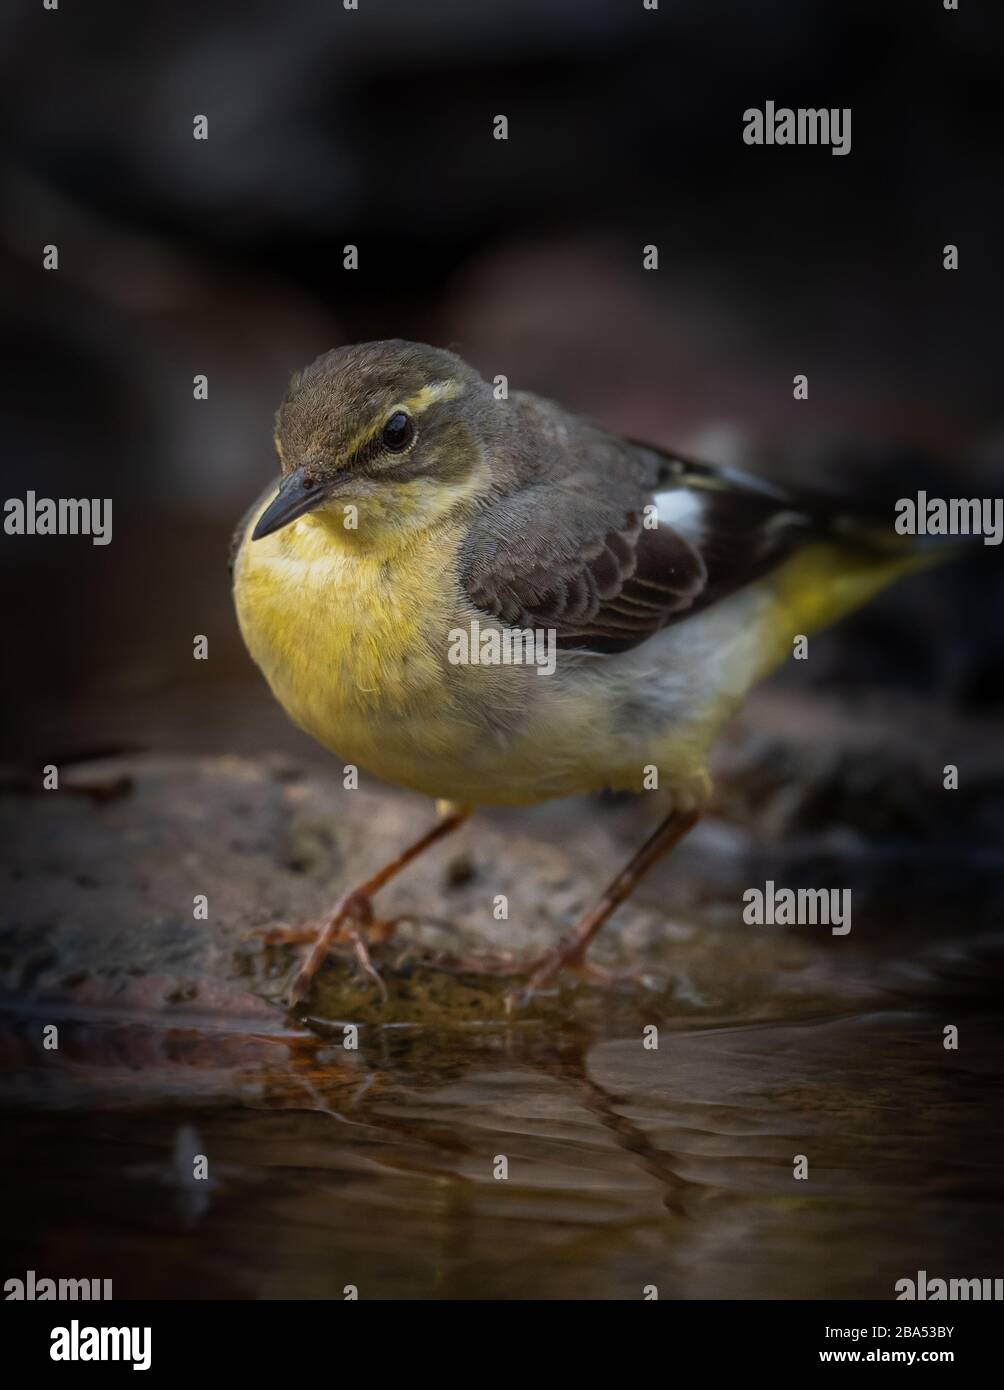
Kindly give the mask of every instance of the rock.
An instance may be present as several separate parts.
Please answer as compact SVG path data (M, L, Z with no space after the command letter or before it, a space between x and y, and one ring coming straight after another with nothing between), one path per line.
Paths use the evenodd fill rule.
M4 891L7 924L0 939L0 981L20 1008L46 1005L181 1018L262 1019L284 1027L284 989L306 946L268 943L267 932L319 924L342 890L365 878L428 827L434 811L422 798L373 784L348 792L329 769L308 773L287 758L129 756L76 768L62 791L25 796L10 788L3 804L4 839L10 848ZM714 813L655 871L597 940L595 957L646 979L649 988L724 1000L737 990L771 993L747 977L767 939L738 929L740 893L764 874L778 881L854 883L867 894L856 920L867 922L868 899L915 893L928 917L934 861L918 868L909 846L937 840L941 876L977 849L979 832L993 827L992 762L970 769L957 793L941 788L941 762L955 735L946 728L922 750L889 735L890 722L840 714L819 702L767 695L723 743ZM392 939L373 953L391 994L386 1004L343 948L319 978L307 1012L317 1027L333 1020L457 1022L501 1016L502 998L518 965L547 948L590 903L648 834L659 813L655 799L557 802L528 811L482 810L459 832L455 850L431 849L381 892L375 906L383 920L402 918ZM730 940L731 963L722 980L708 966L722 934ZM803 935L784 946L802 966L812 961L817 945ZM775 941L762 964L780 968ZM969 879L975 897L983 891L978 873ZM904 885L903 854L913 866Z

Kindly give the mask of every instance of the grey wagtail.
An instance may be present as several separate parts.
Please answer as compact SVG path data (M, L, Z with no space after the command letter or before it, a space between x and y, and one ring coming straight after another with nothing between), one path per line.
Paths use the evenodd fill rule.
M373 972L362 929L375 926L370 897L404 866L483 804L526 804L604 789L639 791L657 782L670 814L582 920L546 956L530 965L523 1001L566 967L585 970L585 952L598 930L657 860L691 829L709 798L708 748L753 684L792 654L794 641L862 604L886 584L929 562L888 528L853 520L844 510L758 479L611 435L548 400L519 391L504 399L456 354L394 339L335 349L294 376L276 417L275 445L283 473L238 527L232 552L234 597L242 636L277 699L297 724L351 764L446 803L436 828L339 901L293 984L290 1003L300 1002L334 940L351 941L364 968ZM557 656L547 668L535 660L541 638Z

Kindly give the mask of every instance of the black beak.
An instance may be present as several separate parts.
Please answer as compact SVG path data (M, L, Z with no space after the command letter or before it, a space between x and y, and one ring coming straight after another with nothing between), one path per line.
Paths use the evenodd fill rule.
M277 495L259 519L251 537L255 541L275 532L323 503L329 490L304 468L298 468L281 481Z

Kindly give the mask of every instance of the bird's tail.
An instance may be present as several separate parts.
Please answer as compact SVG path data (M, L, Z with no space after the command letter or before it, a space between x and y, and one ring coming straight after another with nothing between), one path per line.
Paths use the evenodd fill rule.
M963 545L948 543L918 545L906 538L890 535L887 528L873 528L849 521L845 526L835 522L832 540L819 540L797 551L775 571L768 581L772 591L768 629L763 642L757 680L791 656L795 637L818 632L863 605L892 583L956 557L964 550Z

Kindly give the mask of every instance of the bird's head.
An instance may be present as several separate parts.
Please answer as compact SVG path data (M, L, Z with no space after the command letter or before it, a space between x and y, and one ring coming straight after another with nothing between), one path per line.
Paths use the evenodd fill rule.
M258 520L252 539L258 540L311 513L348 538L354 534L364 543L378 534L400 535L430 524L479 491L486 471L493 402L491 390L476 372L451 352L421 344L393 340L343 347L324 354L294 376L276 417L275 442L283 474L277 495Z

